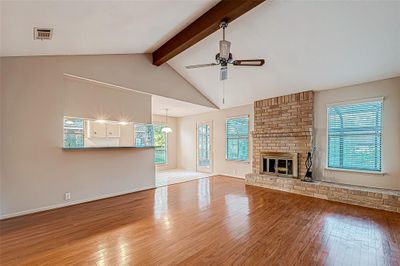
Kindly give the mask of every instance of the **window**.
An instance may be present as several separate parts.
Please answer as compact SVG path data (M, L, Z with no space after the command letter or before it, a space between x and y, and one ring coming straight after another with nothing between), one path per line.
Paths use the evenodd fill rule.
M249 121L248 117L238 117L236 118L231 118L227 120L226 125L226 156L227 160L235 160L248 161L248 151Z
M211 133L210 129L211 129L210 123L203 123L198 125L197 137L198 153L198 166L201 167L210 167L211 158Z
M381 126L382 120L382 115L383 101L381 99L351 104L337 105L328 107L327 111L328 129L328 168L334 168L350 170L369 171L381 172L381 146L382 142L381 138L382 130Z
M156 146L155 151L155 164L166 164L167 162L167 134L163 132L162 133L162 128L165 126L161 124L157 124L155 125L154 126L154 145Z
M154 144L154 132L153 125L151 124L134 124L134 126L135 146L140 147L153 146Z
M83 119L75 118L64 117L64 148L83 148L84 146L84 121Z
M155 164L167 164L167 137L166 133L162 132L164 125L160 124L134 124L135 138L135 146L141 147L152 146L156 146L155 151L155 159L154 157Z

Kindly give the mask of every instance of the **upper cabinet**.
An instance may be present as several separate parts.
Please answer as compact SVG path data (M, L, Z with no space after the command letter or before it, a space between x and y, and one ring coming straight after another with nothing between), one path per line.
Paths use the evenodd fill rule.
M94 121L88 121L88 138L107 138L105 137L112 138L119 138L120 136L120 125L115 123L101 123Z
M116 137L120 137L120 125L118 124L107 124L106 127L107 137L111 138Z
M93 121L88 121L88 138L103 138L107 136L106 131L106 124L104 123L100 123Z

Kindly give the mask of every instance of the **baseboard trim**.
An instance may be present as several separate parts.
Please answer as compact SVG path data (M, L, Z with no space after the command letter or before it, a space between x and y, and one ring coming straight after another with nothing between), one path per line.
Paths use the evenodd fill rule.
M45 211L50 210L66 207L79 204L84 203L95 201L108 198L119 196L132 193L151 189L155 189L155 185L154 187L149 186L151 187L147 187L137 188L132 190L128 190L120 192L115 193L111 193L99 196L86 198L84 199L62 203L31 209L22 211L8 214L0 215L0 220L3 220L20 216L36 213Z
M234 178L240 179L244 180L245 178L244 176L240 176L227 174L223 173L213 173L213 176L222 176Z

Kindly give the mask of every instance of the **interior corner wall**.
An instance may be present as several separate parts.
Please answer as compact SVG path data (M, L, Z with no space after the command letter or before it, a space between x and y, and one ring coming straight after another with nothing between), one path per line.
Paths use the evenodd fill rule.
M245 174L251 173L252 146L251 133L249 137L249 162L231 161L226 160L225 154L226 150L226 131L225 127L227 118L241 116L249 115L250 132L254 127L254 113L253 104L242 106L196 115L177 118L177 137L178 141L177 150L177 164L178 168L196 171L196 131L198 123L212 121L212 140L213 150L212 159L213 163L212 172L215 174L220 174L244 178Z
M2 197L2 184L3 166L2 168L3 162L3 158L2 153L3 155L2 149L3 151L3 144L2 146L3 141L2 137L2 133L3 123L2 125L3 115L2 106L4 106L3 99L3 90L2 73L1 69L2 65L2 59L0 56L0 217L2 212L2 207L3 207L1 203ZM1 10L0 11L1 14Z
M113 120L126 119L136 122L151 123L151 95L114 89L85 82L64 78L65 66L73 67L67 57L49 57L11 57L1 58L1 139L2 174L1 179L1 217L5 218L28 213L126 193L155 187L155 168L153 160L154 154L153 149L132 149L63 151L63 115L90 118L103 118ZM65 192L70 192L72 197L71 201L64 201Z
M400 165L399 161L400 157L400 77L393 78L346 87L315 92L314 101L314 123L316 147L316 152L314 158L314 174L317 179L326 181L356 185L400 190ZM326 170L327 135L327 113L326 109L328 104L380 97L384 97L382 126L383 130L382 135L382 164L384 175Z
M173 117L168 117L168 121L167 125L172 129L172 132L167 134L167 163L165 164L160 165L156 165L156 169L159 170L177 169L177 118ZM166 120L165 116L157 115L153 115L153 123L160 124L165 124Z

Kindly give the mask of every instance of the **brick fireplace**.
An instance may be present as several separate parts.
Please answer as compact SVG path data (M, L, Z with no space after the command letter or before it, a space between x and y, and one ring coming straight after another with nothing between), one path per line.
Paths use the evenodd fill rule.
M275 174L266 172L265 159L265 154L269 154L271 158L277 157L276 160L281 159L281 166L276 165L276 171L277 175L284 175L282 169L287 168L290 158L280 158L285 154L291 157L296 156L292 164L292 172L287 172L287 176L296 178L300 178L304 176L306 172L305 162L307 158L307 154L311 149L311 130L313 126L313 91L307 91L299 93L268 99L257 101L254 104L254 117L253 148L253 159L252 172L256 174Z
M256 186L334 201L391 211L400 212L400 192L396 191L340 184L318 181L311 183L303 182L298 179L303 178L306 172L305 162L307 158L307 154L311 149L311 130L313 126L313 91L304 92L254 102L253 160L252 173L246 174L245 184Z

